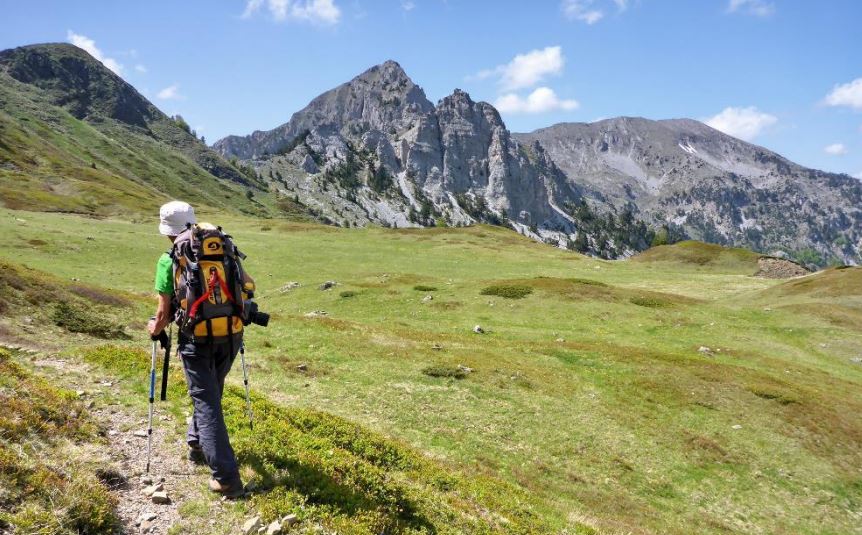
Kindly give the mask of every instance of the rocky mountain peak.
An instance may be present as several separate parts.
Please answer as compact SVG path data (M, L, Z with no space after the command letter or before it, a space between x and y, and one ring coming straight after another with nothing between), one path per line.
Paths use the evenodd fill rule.
M412 81L398 62L391 60L387 60L368 69L354 79L372 80L381 79L390 82L406 81L412 83Z

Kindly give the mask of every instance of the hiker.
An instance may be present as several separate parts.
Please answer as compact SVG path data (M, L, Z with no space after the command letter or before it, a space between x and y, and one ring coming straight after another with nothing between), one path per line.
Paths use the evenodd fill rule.
M243 320L241 316L245 291L254 289L253 279L243 272L239 260L242 255L220 228L205 223L197 224L193 208L186 202L172 201L161 206L159 232L169 238L172 244L171 251L162 255L158 260L155 278L155 289L158 294L158 306L155 318L149 322L148 329L151 336L158 336L170 322L176 319L179 325L178 352L182 361L189 394L193 402L194 409L187 433L188 459L198 464L207 464L213 472L208 487L213 491L235 499L244 492L235 455L230 443L221 404L225 379L242 344Z

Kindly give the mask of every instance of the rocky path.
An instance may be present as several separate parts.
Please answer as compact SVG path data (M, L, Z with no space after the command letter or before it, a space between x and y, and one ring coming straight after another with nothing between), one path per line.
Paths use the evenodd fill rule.
M209 476L206 468L197 466L187 460L186 446L175 418L156 403L153 426L153 442L150 472L146 475L147 435L147 418L146 405L139 413L118 402L122 386L115 378L104 376L88 365L36 350L11 346L30 354L32 366L41 375L54 380L62 387L75 391L87 407L91 416L106 430L107 445L100 445L93 454L101 464L112 467L107 482L118 501L117 511L122 524L121 533L163 535L181 526L180 506L189 501L203 501L211 511L208 522L214 525L217 512L223 505L209 493L206 487Z
M108 426L110 456L119 471L125 478L125 483L114 488L118 501L118 511L126 533L164 534L181 520L178 509L183 502L183 497L197 492L190 487L200 487L206 482L205 475L184 458L185 446L173 430L174 423L169 415L159 415L154 418L153 451L150 472L146 475L146 420L113 407L105 407L94 411L92 415Z

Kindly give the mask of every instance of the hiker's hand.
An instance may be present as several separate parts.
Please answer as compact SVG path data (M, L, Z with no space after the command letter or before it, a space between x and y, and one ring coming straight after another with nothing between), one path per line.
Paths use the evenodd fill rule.
M155 335L150 335L152 341L158 341L162 349L167 349L170 343L170 340L166 332L163 329L159 334Z
M157 339L155 338L158 333L157 331L156 333L157 324L155 319L151 319L148 323L147 328L149 334L153 340Z

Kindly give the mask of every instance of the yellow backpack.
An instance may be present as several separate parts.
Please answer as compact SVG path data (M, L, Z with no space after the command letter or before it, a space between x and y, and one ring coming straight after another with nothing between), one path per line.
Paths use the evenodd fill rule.
M243 330L242 316L244 303L253 288L244 288L243 282L244 278L241 262L245 257L234 245L230 236L224 233L221 228L207 223L190 225L175 239L171 254L173 262L174 292L177 322L183 334L195 341L217 342L229 339Z

